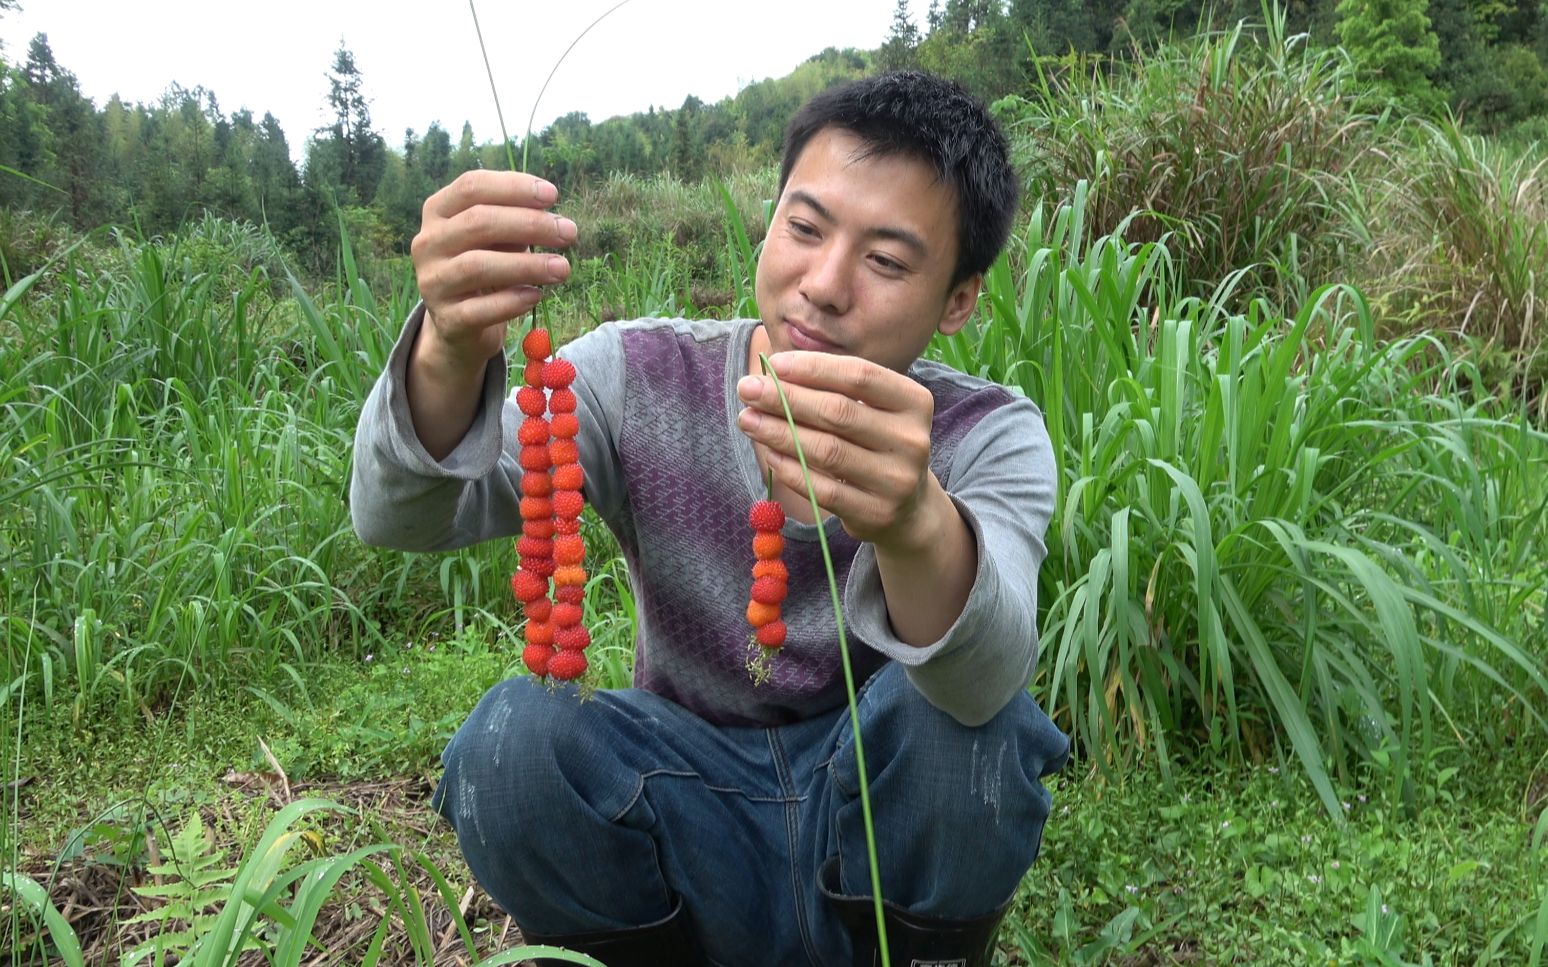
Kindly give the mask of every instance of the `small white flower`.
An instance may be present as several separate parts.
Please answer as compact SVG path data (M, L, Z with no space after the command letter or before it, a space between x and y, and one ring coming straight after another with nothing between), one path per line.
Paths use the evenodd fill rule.
M1068 805L1064 805L1061 809L1061 815L1069 815L1071 811L1071 807Z
M1273 775L1278 775L1280 771L1279 767L1275 766L1269 766L1268 769L1269 773Z
M1220 828L1223 830L1229 828L1229 821L1221 821Z
M1331 865L1332 869L1337 870L1341 868L1341 863L1337 860L1332 860Z
M1358 797L1358 801L1363 804L1367 802L1367 796L1361 793Z
M1134 885L1125 885L1125 891L1132 895L1139 893L1139 888Z
M1271 809L1276 809L1280 807L1280 801L1276 799L1269 804Z
M1387 904L1383 903L1380 908L1383 915L1388 915L1390 911Z
M1306 834L1301 836L1300 840L1303 845L1309 845L1312 841L1312 835Z
M367 653L364 658L364 663L371 663L374 659L374 654L370 653Z
M1350 803L1346 801L1342 801L1342 806L1345 811L1350 811L1351 807Z
M1307 878L1310 883L1314 884L1320 884L1322 881L1322 876L1315 874L1308 874Z

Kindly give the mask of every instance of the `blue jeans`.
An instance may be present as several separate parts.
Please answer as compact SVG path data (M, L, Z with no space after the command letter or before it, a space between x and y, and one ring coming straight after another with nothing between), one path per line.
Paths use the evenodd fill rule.
M524 929L545 936L646 926L667 917L681 896L709 959L715 964L848 964L849 937L817 890L817 872L828 857L838 856L841 893L869 897L872 890L848 707L810 720L772 728L714 727L667 699L639 690L601 691L581 701L572 687L552 688L520 676L498 684L486 695L443 752L445 774L432 803L453 824L467 862L481 885ZM916 913L947 918L979 917L1008 900L1037 855L1051 797L1040 781L1068 760L1068 740L1025 692L985 725L969 729L928 703L894 663L873 675L858 697L883 898Z

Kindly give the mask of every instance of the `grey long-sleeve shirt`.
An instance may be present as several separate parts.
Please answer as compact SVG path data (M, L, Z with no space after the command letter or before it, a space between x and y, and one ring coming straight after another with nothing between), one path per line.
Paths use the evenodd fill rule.
M745 665L756 649L744 619L753 557L746 509L765 494L751 443L734 425L740 405L733 388L744 372L755 319L726 322L651 319L605 324L558 351L576 365L580 447L588 501L615 534L627 562L638 615L635 681L720 725L779 725L829 711L845 702L836 628L815 526L790 520L783 529L791 592L781 607L789 632L768 680L755 685ZM931 468L962 514L977 544L977 573L965 608L940 640L921 648L899 641L890 625L873 548L849 537L835 518L823 524L843 596L844 618L857 678L862 680L888 660L898 661L926 699L969 726L985 722L1028 683L1037 654L1036 588L1056 492L1054 459L1041 415L1034 405L996 385L922 360L908 371L934 397ZM356 531L366 543L414 551L446 550L519 532L520 473L515 431L523 417L506 391L505 358L490 362L475 422L459 445L440 463L428 456L413 429L405 391L407 357L424 318L422 306L413 313L366 403L357 430L351 506Z

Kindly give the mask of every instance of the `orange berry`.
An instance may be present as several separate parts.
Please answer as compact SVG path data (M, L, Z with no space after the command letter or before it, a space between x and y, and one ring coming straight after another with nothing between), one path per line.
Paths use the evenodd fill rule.
M533 521L551 517L554 511L552 499L540 497L523 497L520 502L520 513L523 520Z
M545 361L552 352L552 346L550 334L546 329L534 327L524 337L521 344L523 353L527 360Z
M547 646L553 646L555 639L555 624L551 622L541 622L528 620L525 630L525 637L528 644Z
M574 439L557 438L548 444L549 457L553 465L560 466L577 463L579 456L578 447Z
M530 386L524 386L517 392L517 400L518 406L523 413L530 417L539 417L543 415L547 406L544 392L540 389Z
M523 470L529 472L543 472L548 470L552 465L548 447L541 445L529 445L520 447L519 458L519 463Z
M548 497L552 492L554 488L551 474L542 472L528 472L523 474L521 488L524 496L537 497Z
M573 586L584 586L587 579L587 573L584 567L573 565L555 568L553 575L556 586L562 587Z
M551 543L551 551L556 563L561 566L578 565L585 560L585 546L584 539L578 534L572 535L560 535Z
M788 582L788 571L784 562L778 559L760 560L756 561L752 569L752 575L755 580L761 578L773 578L783 582Z
M556 464L552 471L553 484L555 489L579 491L583 489L585 477L583 466L577 462L565 462Z
M529 416L521 424L518 431L518 442L524 446L541 445L547 445L550 439L550 429L549 422L541 417Z
M752 544L755 555L759 560L774 560L781 556L784 544L782 536L778 531L759 531L754 536Z
M748 622L753 627L758 628L780 619L780 607L776 604L766 604L755 600L748 603L746 614Z
M548 672L554 678L561 681L568 681L578 678L586 672L587 662L584 652L578 649L572 650L562 650L555 653L548 663Z
M548 406L549 411L556 414L576 412L577 401L573 391L567 388L555 389L550 395Z
M781 647L785 642L787 631L785 623L781 620L776 620L757 628L756 633L756 639L761 646L772 649Z
M572 412L555 413L550 421L550 433L557 438L573 438L578 435L579 427L578 417Z

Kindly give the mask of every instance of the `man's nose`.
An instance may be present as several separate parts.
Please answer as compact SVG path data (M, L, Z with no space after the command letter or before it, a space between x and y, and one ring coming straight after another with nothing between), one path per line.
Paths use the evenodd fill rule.
M801 291L806 299L823 310L838 315L843 314L849 308L852 286L849 254L841 244L829 243L813 253L801 281Z

